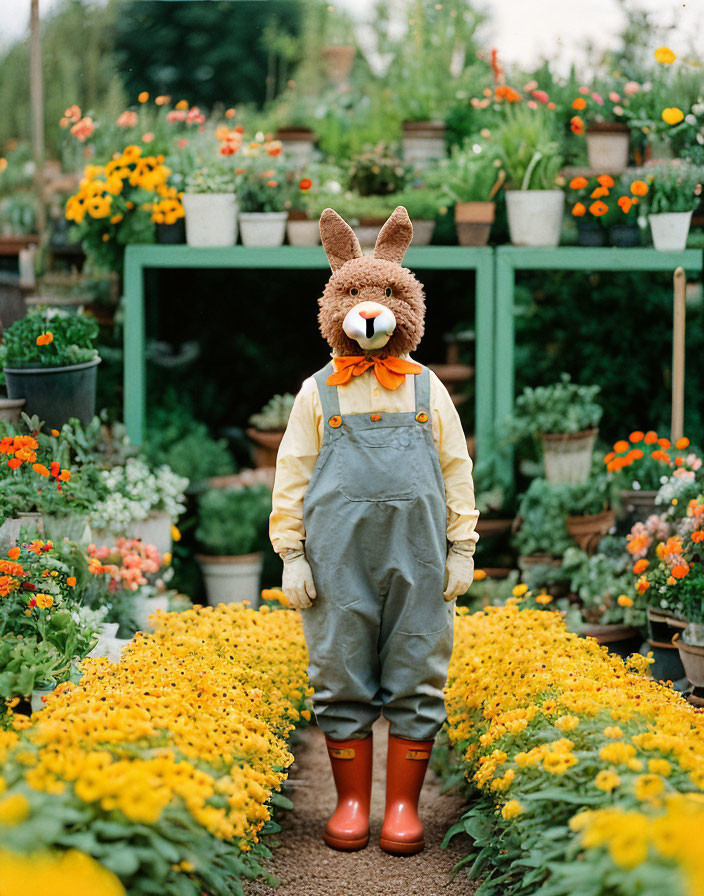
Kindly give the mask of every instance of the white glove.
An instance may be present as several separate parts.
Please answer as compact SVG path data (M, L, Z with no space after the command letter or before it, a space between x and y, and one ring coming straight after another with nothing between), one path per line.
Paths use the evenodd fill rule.
M284 557L284 567L282 579L282 590L292 607L300 610L310 607L317 596L311 569L303 552Z
M444 597L445 601L451 601L468 591L473 581L474 569L474 563L473 554L459 546L466 544L461 542L456 545L451 545L446 559ZM469 549L473 551L473 546Z

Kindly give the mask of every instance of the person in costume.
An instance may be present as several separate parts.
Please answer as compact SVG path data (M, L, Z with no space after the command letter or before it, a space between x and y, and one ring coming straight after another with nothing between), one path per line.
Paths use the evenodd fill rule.
M316 718L325 735L338 797L337 806L325 829L325 841L333 848L352 851L368 845L372 772L372 726L382 713L389 723L385 816L379 844L393 854L412 854L424 848L423 827L416 809L434 739L445 718L443 693L452 646L455 598L470 588L477 535L472 466L458 414L445 387L429 369L410 359L424 332L424 288L401 263L414 234L406 209L398 206L380 231L372 258L363 255L354 232L333 209L324 210L320 223L322 242L333 271L320 300L319 326L332 351L332 361L301 385L278 453L270 528L271 542L284 563L282 589L292 605L302 610Z

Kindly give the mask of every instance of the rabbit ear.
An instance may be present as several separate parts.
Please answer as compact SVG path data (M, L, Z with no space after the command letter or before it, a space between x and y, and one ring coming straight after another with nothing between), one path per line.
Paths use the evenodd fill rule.
M377 238L374 251L374 258L394 262L400 265L413 237L413 230L411 222L405 207L399 205L382 227Z
M352 259L362 257L362 252L355 233L343 219L332 208L326 208L322 213L320 220L320 229L322 244L333 271L337 270L348 261Z

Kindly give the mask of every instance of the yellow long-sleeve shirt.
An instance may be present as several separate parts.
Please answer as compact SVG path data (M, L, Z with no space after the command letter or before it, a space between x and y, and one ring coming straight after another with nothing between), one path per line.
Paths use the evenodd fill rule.
M303 522L303 500L321 448L324 434L324 420L316 380L311 377L305 380L296 398L278 454L269 529L272 545L278 554L302 550L305 540L305 530ZM435 374L430 371L430 405L432 432L445 485L447 510L447 540L454 543L463 542L465 550L472 551L478 537L475 528L479 513L475 507L471 460L457 411L445 387ZM373 371L369 369L338 389L340 414L412 412L415 408L415 375L409 374L396 390L388 390L379 384Z

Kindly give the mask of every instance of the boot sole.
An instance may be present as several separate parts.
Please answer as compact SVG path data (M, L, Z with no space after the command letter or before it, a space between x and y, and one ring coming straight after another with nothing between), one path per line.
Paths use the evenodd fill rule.
M381 849L386 852L393 855L405 856L417 854L423 850L425 845L424 840L412 842L404 842L391 840L382 838L379 844Z
M357 851L363 849L368 845L369 839L368 833L365 837L356 839L341 839L330 835L326 832L323 836L325 843L330 847L338 851Z

